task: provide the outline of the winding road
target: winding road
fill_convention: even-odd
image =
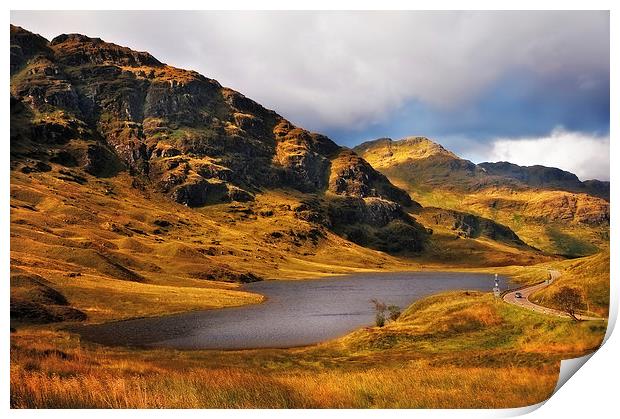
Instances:
[[[550,276],[550,280],[538,284],[508,292],[503,296],[503,300],[508,303],[522,307],[527,309],[545,314],[563,317],[570,317],[569,315],[562,311],[538,305],[529,300],[529,296],[538,291],[550,285],[560,276],[560,272],[556,270],[549,270]],[[576,317],[580,320],[605,320],[604,318],[579,315],[577,313]],[[521,294],[520,298],[517,297],[517,293]]]

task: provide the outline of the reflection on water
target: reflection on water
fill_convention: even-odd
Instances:
[[[264,304],[188,313],[157,318],[138,319],[83,327],[74,330],[90,340],[104,344],[167,347],[183,349],[234,349],[299,346],[311,344],[337,337],[362,326],[372,325],[374,320],[374,309],[369,300],[375,298],[405,308],[414,301],[428,295],[451,289],[465,289],[491,291],[494,284],[494,276],[486,274],[431,272],[387,273],[357,274],[351,276],[301,281],[266,281],[245,285],[244,289],[265,295],[268,299]],[[500,278],[500,285],[504,290],[508,285],[507,278]]]

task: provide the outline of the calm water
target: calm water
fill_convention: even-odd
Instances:
[[[261,304],[232,308],[194,312],[157,318],[138,319],[83,327],[74,330],[89,340],[110,345],[169,347],[183,349],[234,349],[287,347],[307,345],[341,336],[355,329],[374,324],[374,308],[370,302],[373,298],[405,308],[414,301],[428,295],[447,290],[461,289],[491,291],[494,283],[493,275],[486,274],[431,272],[387,273],[357,274],[351,276],[299,281],[270,281],[247,284],[244,289],[265,295],[268,300]],[[507,278],[500,277],[500,287],[505,290],[509,284]]]

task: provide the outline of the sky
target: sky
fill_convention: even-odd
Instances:
[[[398,139],[413,135],[426,136],[471,161],[509,161],[523,165],[543,164],[569,170],[583,179],[609,180],[609,106],[610,100],[609,13],[596,11],[333,12],[99,11],[11,11],[11,22],[50,39],[62,33],[80,33],[150,53],[164,63],[198,72],[240,92],[275,111],[301,127],[327,135],[339,144],[351,147],[368,140],[383,137]]]

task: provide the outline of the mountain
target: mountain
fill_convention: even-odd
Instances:
[[[11,27],[12,73],[11,86],[12,106],[26,121],[16,134],[11,151],[15,161],[40,156],[43,163],[58,162],[67,166],[80,167],[95,176],[110,176],[124,168],[137,177],[154,185],[177,202],[196,207],[215,202],[248,201],[263,188],[291,187],[302,192],[329,191],[339,195],[386,198],[405,205],[412,204],[407,194],[391,185],[387,180],[354,154],[338,146],[327,137],[300,129],[278,115],[240,94],[196,73],[167,66],[148,54],[80,35],[61,35],[47,44],[39,37],[16,27]],[[50,156],[46,162],[42,156],[44,152]]]
[[[31,322],[87,320],[97,321],[257,302],[257,296],[239,290],[238,283],[270,279],[311,277],[367,270],[405,270],[428,266],[492,266],[543,262],[552,258],[527,244],[509,227],[487,216],[451,208],[425,208],[357,152],[339,146],[326,136],[304,130],[247,97],[200,74],[166,65],[151,55],[80,34],[61,35],[49,41],[20,27],[10,26],[10,97],[11,231],[11,318]],[[428,155],[437,155],[429,142]]]
[[[521,166],[507,162],[497,162],[495,163],[486,162],[478,164],[488,175],[514,179],[527,185],[537,188],[542,188],[562,190],[579,193],[584,193],[602,198],[609,202],[610,188],[610,183],[597,180],[589,180],[582,182],[575,174],[556,168],[538,165],[530,166]]]
[[[609,227],[609,183],[594,180],[582,182],[574,174],[555,168],[540,166],[525,167],[505,162],[475,164],[458,156],[425,137],[410,137],[397,141],[385,138],[363,143],[354,148],[357,153],[385,175],[396,185],[410,192],[411,196],[423,205],[468,212],[491,219],[511,228],[528,244],[546,251],[571,256],[579,256],[594,253],[598,246],[605,246],[608,241]]]

